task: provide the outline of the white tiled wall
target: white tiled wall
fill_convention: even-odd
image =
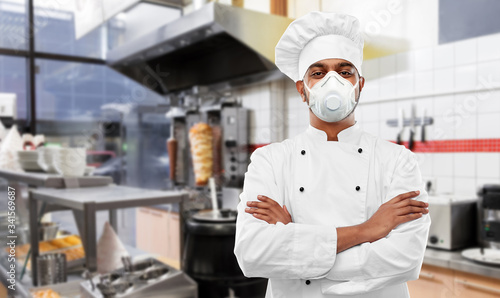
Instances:
[[[250,144],[263,144],[271,142],[271,131],[270,127],[271,123],[271,102],[270,83],[265,83],[263,84],[257,85],[240,89],[235,92],[235,96],[239,97],[242,101],[242,105],[250,110],[249,118],[250,132]]]
[[[387,140],[396,140],[397,128],[387,126],[386,120],[397,118],[399,110],[403,110],[406,117],[410,117],[412,104],[416,106],[417,116],[422,117],[425,108],[426,115],[434,118],[434,124],[425,128],[427,140],[455,140],[485,138],[500,138],[500,45],[500,33],[453,43],[446,44],[364,61],[363,72],[366,81],[356,113],[357,120],[366,131]],[[241,97],[243,105],[251,109],[251,144],[264,144],[295,136],[307,128],[309,121],[309,111],[296,90],[294,82],[287,78],[279,83],[266,83],[238,90],[237,95]],[[477,186],[487,183],[500,183],[500,153],[417,153],[424,178],[435,179],[437,193],[455,193],[474,196]],[[407,128],[402,136],[405,141],[409,138],[409,132]],[[421,129],[417,128],[416,136],[418,141],[421,137]]]
[[[344,0],[288,0],[288,16],[291,18],[298,18],[312,11],[337,12],[346,13],[354,16],[358,18],[360,22],[360,29],[366,33],[365,44],[373,48],[378,48],[389,49],[386,42],[391,42],[390,50],[397,48],[414,48],[430,46],[436,44],[438,39],[438,29],[439,1],[433,0],[408,1],[366,0],[346,1]]]
[[[241,98],[242,105],[250,110],[250,144],[266,144],[272,142],[280,141],[293,136],[301,132],[307,128],[309,123],[309,111],[306,104],[302,100],[296,90],[294,82],[287,78],[276,82],[264,83],[239,89],[234,92],[235,96]]]
[[[288,107],[287,111],[288,117],[288,124],[287,137],[292,137],[304,131],[308,127],[309,123],[309,110],[306,103],[302,101],[302,99],[300,95],[296,89],[295,83],[291,80],[287,80],[286,87],[286,92],[285,92],[288,103]]]
[[[397,118],[399,109],[403,109],[406,117],[411,115],[411,105],[415,104],[418,116],[422,116],[424,108],[427,116],[434,117],[434,125],[426,127],[426,137],[431,140],[500,139],[500,50],[500,33],[448,44],[431,47],[365,61],[363,67],[363,71],[366,81],[357,113],[357,119],[366,130],[388,140],[396,140],[397,128],[387,127],[386,120]],[[445,192],[469,195],[474,195],[477,187],[485,183],[500,183],[500,153],[418,153],[423,176],[436,179],[437,192]],[[408,140],[408,129],[403,138]],[[416,136],[420,141],[420,128]]]

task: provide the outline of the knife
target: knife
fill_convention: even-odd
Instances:
[[[404,111],[401,109],[399,109],[398,114],[398,118],[397,125],[398,129],[397,140],[397,144],[400,145],[402,144],[402,136],[404,129]]]
[[[411,110],[410,129],[409,148],[411,150],[413,150],[414,146],[415,127],[415,121],[416,115],[415,110],[415,106],[413,103]]]

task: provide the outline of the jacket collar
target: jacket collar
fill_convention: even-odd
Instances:
[[[338,141],[342,143],[359,144],[361,139],[362,131],[359,124],[356,122],[355,124],[345,129],[338,133]],[[307,135],[308,135],[314,139],[320,141],[327,141],[327,133],[322,130],[320,130],[310,125],[306,131]]]

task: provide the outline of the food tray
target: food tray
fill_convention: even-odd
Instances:
[[[40,242],[40,255],[52,253],[63,253],[67,255],[67,268],[68,270],[81,267],[85,262],[85,254],[79,237],[75,235],[72,235],[58,238],[48,241],[44,241]],[[27,254],[29,250],[30,244],[26,244],[19,247],[17,251],[18,253],[18,263],[24,264]],[[72,237],[72,243],[80,243],[75,245],[58,248],[54,245],[54,240],[57,242],[63,240]],[[31,260],[28,261],[27,269],[30,270],[31,268]],[[71,243],[63,243],[62,244],[68,245]],[[70,255],[72,255],[73,259],[71,259]]]

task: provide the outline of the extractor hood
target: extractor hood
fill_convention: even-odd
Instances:
[[[185,89],[197,85],[210,85],[233,80],[241,80],[247,77],[262,77],[262,74],[276,72],[277,68],[274,64],[274,47],[292,19],[279,16],[266,14],[212,2],[195,11],[119,47],[109,51],[107,61],[110,66],[120,72],[159,93],[164,94]]]

